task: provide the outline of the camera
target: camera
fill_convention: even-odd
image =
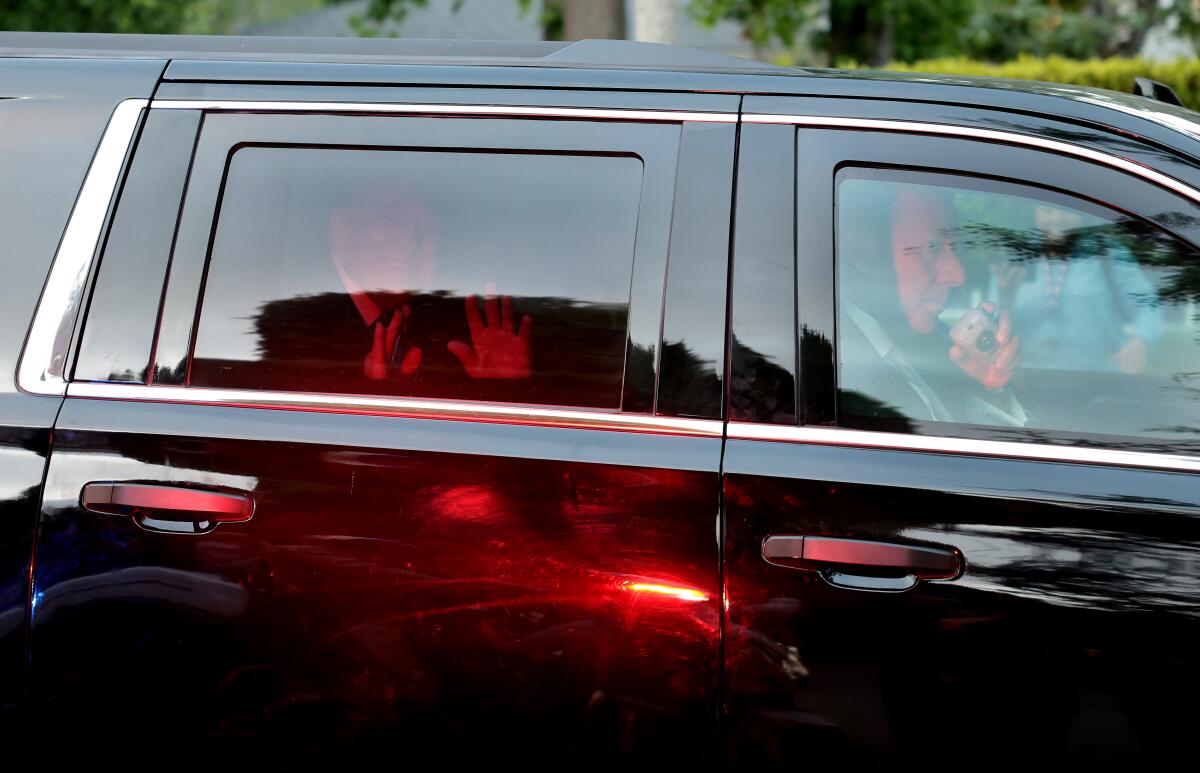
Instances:
[[[950,336],[955,345],[971,359],[990,361],[994,357],[998,346],[996,317],[979,308],[973,308],[966,311],[954,324],[950,330]]]

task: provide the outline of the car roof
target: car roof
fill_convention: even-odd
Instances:
[[[988,77],[883,71],[782,67],[711,52],[659,44],[619,40],[547,41],[484,41],[383,38],[317,38],[22,32],[0,32],[0,57],[94,58],[151,58],[172,60],[163,77],[168,81],[265,82],[492,86],[608,89],[864,98],[933,102],[1051,114],[1138,135],[1187,156],[1200,160],[1200,113],[1131,94],[1079,86]]]

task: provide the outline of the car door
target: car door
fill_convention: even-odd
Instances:
[[[160,89],[108,234],[57,435],[40,522],[32,648],[34,691],[51,726],[68,726],[95,741],[135,723],[141,757],[188,748],[190,762],[228,756],[273,767],[336,761],[390,768],[408,759],[604,760],[631,756],[708,760],[715,749],[719,675],[719,473],[724,319],[689,325],[682,299],[724,303],[736,98],[365,89],[262,88],[253,101],[220,98],[220,84]]]
[[[963,762],[973,765],[1127,763],[1184,754],[1196,712],[1187,698],[1197,685],[1200,482],[1197,452],[1195,269],[1200,236],[1194,167],[1126,138],[1039,118],[929,105],[747,98],[740,146],[733,286],[730,421],[723,470],[727,599],[725,661],[731,758],[738,769],[838,763],[883,769]]]

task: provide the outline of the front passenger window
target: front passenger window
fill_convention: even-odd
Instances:
[[[1074,436],[1109,435],[1177,442],[1195,439],[1200,430],[1200,321],[1196,317],[1196,250],[1139,219],[1080,198],[1027,186],[953,175],[848,168],[837,176],[837,232],[838,408],[840,425],[897,431],[920,431],[929,424],[1000,428],[1027,440],[1033,431]]]

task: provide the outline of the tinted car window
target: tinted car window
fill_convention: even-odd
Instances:
[[[838,421],[849,426],[901,430],[927,422],[1009,428],[1019,437],[1038,437],[1025,430],[1132,437],[1177,442],[1194,439],[1200,427],[1196,388],[1200,385],[1195,273],[1196,250],[1136,217],[1075,197],[1028,186],[958,176],[896,171],[845,169],[837,177]]]
[[[619,408],[642,166],[634,156],[264,147],[246,147],[232,155],[212,246],[189,379],[191,385],[313,392],[395,395]]]
[[[200,118],[199,111],[160,110],[149,113],[104,248],[102,266],[97,274],[74,373],[75,380],[145,382],[147,375],[158,312],[182,196]]]

